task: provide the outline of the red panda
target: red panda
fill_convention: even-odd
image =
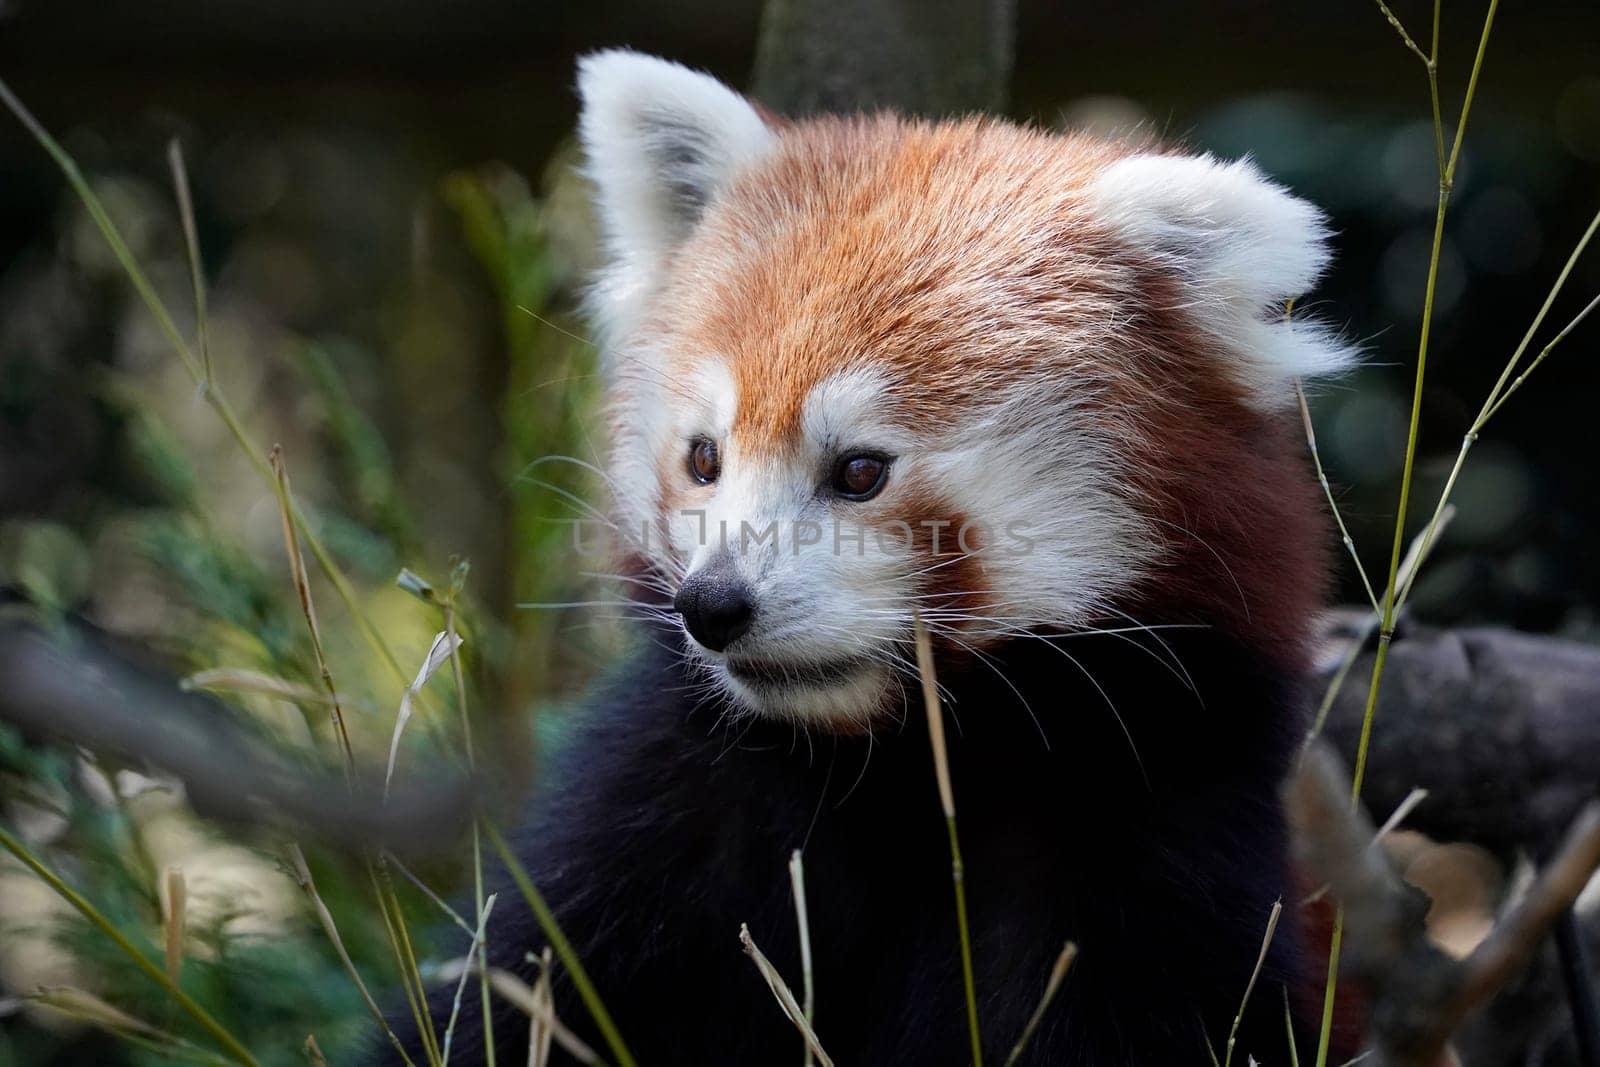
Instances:
[[[638,53],[611,50],[580,62],[581,127],[606,253],[590,302],[611,383],[613,501],[648,617],[639,652],[600,693],[543,783],[523,836],[524,856],[627,1040],[646,1063],[765,1063],[800,1054],[800,1039],[738,947],[740,922],[792,983],[800,974],[785,858],[804,851],[820,1042],[838,1063],[961,1063],[968,1057],[947,841],[937,805],[911,640],[915,618],[931,633],[950,720],[983,1044],[1003,1056],[1038,1003],[1053,959],[1070,938],[1080,954],[1024,1054],[1024,1063],[1115,1065],[1205,1064],[1237,1024],[1235,1063],[1283,1064],[1313,1055],[1315,1028],[1285,1012],[1318,977],[1302,964],[1279,791],[1298,739],[1309,625],[1325,594],[1328,538],[1290,417],[1296,380],[1340,372],[1353,356],[1330,330],[1284,310],[1316,282],[1329,254],[1323,217],[1249,164],[975,118],[930,123],[886,114],[780,121],[708,76]],[[488,939],[500,965],[526,974],[545,940],[511,893],[495,912]],[[1287,905],[1249,1008],[1235,1021],[1275,900]],[[454,1039],[458,1056],[482,1056],[486,1029],[468,997]],[[559,1016],[593,1044],[599,1039],[569,982],[556,978]],[[492,1027],[502,1058],[526,1047],[526,1021],[507,1006]]]

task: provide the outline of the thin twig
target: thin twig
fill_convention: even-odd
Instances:
[[[1383,0],[1376,0],[1377,5],[1387,20],[1399,35],[1407,48],[1426,66],[1430,66],[1432,62],[1427,54],[1423,52],[1406,30],[1399,19]]]
[[[472,812],[472,791],[464,779],[435,776],[426,787],[400,790],[385,804],[376,781],[347,793],[342,767],[329,773],[284,759],[219,716],[209,701],[184,695],[123,659],[87,630],[74,628],[55,634],[11,626],[0,641],[0,717],[26,730],[145,766],[157,767],[183,782],[190,806],[208,817],[285,831],[298,838],[312,833],[347,850],[398,842],[419,853],[435,851],[460,838]]]
[[[1600,801],[1590,801],[1575,817],[1553,859],[1472,952],[1460,961],[1430,945],[1425,919],[1426,909],[1389,863],[1363,810],[1347,806],[1347,782],[1329,748],[1319,745],[1292,780],[1286,799],[1309,874],[1329,881],[1361,949],[1357,973],[1373,987],[1404,991],[1402,995],[1372,1013],[1376,1046],[1388,1067],[1432,1067],[1441,1062],[1451,1037],[1469,1015],[1480,1010],[1528,964],[1557,922],[1600,868]]]
[[[1358,551],[1345,523],[1324,470],[1302,382],[1296,379],[1295,388],[1305,435],[1318,479],[1339,529],[1343,543],[1355,566],[1375,615],[1381,612],[1379,602],[1363,565]]]
[[[1507,385],[1582,255],[1600,227],[1600,211],[1598,211],[1576,243],[1530,324],[1493,386],[1463,439],[1425,532],[1424,543],[1429,550],[1439,534],[1439,517],[1448,504],[1468,454],[1488,421],[1550,351],[1588,315],[1595,305],[1592,301],[1559,333],[1508,389]],[[1402,605],[1410,594],[1415,572],[1402,585],[1399,601]]]
[[[1600,801],[1591,801],[1577,816],[1554,857],[1524,895],[1461,964],[1459,980],[1453,984],[1453,992],[1437,1010],[1423,1041],[1407,1040],[1417,1064],[1429,1063],[1467,1017],[1484,1005],[1515,976],[1523,971],[1560,917],[1573,904],[1600,866]]]

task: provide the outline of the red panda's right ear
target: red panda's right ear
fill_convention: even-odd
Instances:
[[[1090,194],[1101,218],[1148,262],[1167,268],[1186,289],[1185,302],[1196,322],[1224,342],[1235,358],[1232,370],[1264,407],[1281,408],[1293,403],[1293,381],[1338,374],[1355,363],[1356,351],[1333,332],[1302,315],[1291,320],[1283,305],[1310,290],[1329,260],[1327,220],[1319,210],[1264,176],[1249,159],[1226,163],[1208,155],[1136,154],[1112,162],[1097,175]]]
[[[585,55],[578,65],[578,89],[581,100],[579,131],[587,159],[587,173],[595,186],[598,213],[604,239],[607,266],[595,293],[601,327],[614,337],[627,328],[642,302],[658,284],[665,260],[676,245],[687,236],[707,206],[741,168],[764,155],[776,136],[752,103],[714,78],[668,61],[621,49]]]

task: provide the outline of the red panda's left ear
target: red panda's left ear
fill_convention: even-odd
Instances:
[[[743,167],[764,155],[776,138],[773,130],[750,101],[712,77],[665,60],[625,50],[611,50],[588,55],[579,61],[578,89],[581,100],[579,131],[594,185],[607,262],[596,296],[601,326],[614,336],[626,329],[644,299],[659,284],[667,256],[690,233],[708,205]]]
[[[1173,272],[1188,289],[1186,297],[1200,326],[1219,336],[1238,359],[1238,373],[1264,403],[1275,404],[1292,395],[1292,380],[1338,373],[1352,364],[1355,352],[1326,329],[1299,316],[1292,323],[1285,318],[1282,305],[1309,292],[1329,262],[1327,221],[1319,210],[1264,176],[1249,159],[1226,163],[1209,156],[1148,154],[1126,157],[1110,164],[1096,177],[1092,192],[1095,212],[1142,257]]]

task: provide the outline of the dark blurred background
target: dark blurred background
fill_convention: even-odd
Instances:
[[[701,66],[739,86],[749,80],[759,16],[757,3],[529,4],[505,0],[71,3],[6,0],[0,7],[0,71],[92,175],[186,302],[163,147],[181,136],[194,174],[204,253],[222,314],[217,348],[250,384],[248,411],[275,398],[285,343],[321,345],[389,445],[402,492],[422,509],[422,543],[458,547],[486,574],[508,574],[505,391],[515,375],[494,280],[474,258],[454,182],[466,173],[495,187],[526,181],[559,245],[552,301],[568,296],[586,238],[578,198],[547,205],[570,153],[573,57],[590,48],[625,43]],[[1043,123],[1145,128],[1224,154],[1246,153],[1334,215],[1338,266],[1318,294],[1320,311],[1366,343],[1371,367],[1318,399],[1326,457],[1359,542],[1381,570],[1400,454],[1435,191],[1424,74],[1371,3],[1021,3],[1012,113]],[[1589,2],[1507,3],[1490,49],[1441,265],[1434,371],[1425,401],[1422,500],[1600,196],[1600,8]],[[137,499],[103,392],[82,386],[172,363],[153,344],[46,156],[10,121],[0,124],[0,513],[81,524],[85,514]],[[1600,508],[1587,447],[1597,370],[1591,336],[1578,335],[1541,371],[1535,388],[1510,405],[1466,471],[1461,517],[1416,604],[1435,618],[1494,618],[1544,630],[1585,619],[1600,590],[1588,543]],[[1479,28],[1479,10],[1451,4],[1441,50],[1447,116],[1459,100]],[[1600,256],[1574,276],[1567,304],[1596,289]],[[1396,7],[1418,35],[1426,33],[1427,6],[1413,2]]]
[[[391,583],[402,565],[442,581],[455,555],[470,559],[476,699],[507,719],[558,703],[612,653],[607,612],[518,610],[518,603],[585,600],[600,579],[581,572],[561,521],[582,513],[567,494],[598,501],[596,481],[574,465],[539,463],[550,452],[600,460],[592,350],[571,310],[593,245],[582,185],[572,174],[573,59],[587,49],[624,43],[749,83],[760,5],[717,0],[616,4],[541,4],[507,0],[0,0],[0,74],[74,156],[185,330],[193,305],[165,146],[176,136],[187,156],[210,299],[209,334],[218,380],[260,444],[283,443],[299,494],[405,664],[419,662],[438,623]],[[220,666],[309,675],[310,658],[290,600],[275,502],[200,397],[53,163],[15,120],[0,114],[0,589],[12,602],[81,619],[173,674]],[[1045,125],[1147,130],[1227,156],[1246,154],[1333,216],[1337,262],[1313,306],[1364,344],[1368,366],[1312,397],[1323,457],[1369,571],[1386,570],[1437,187],[1425,75],[1372,2],[1055,3],[1021,2],[1010,113]],[[1420,526],[1471,419],[1600,200],[1600,4],[1509,0],[1501,8],[1474,110],[1444,245],[1414,513]],[[1592,639],[1600,634],[1600,503],[1595,468],[1600,322],[1570,338],[1489,427],[1454,495],[1461,512],[1417,589],[1412,610],[1433,622],[1489,621]],[[0,1062],[40,1062],[58,1041],[20,1022],[14,993],[73,971],[73,960],[20,936],[41,904],[0,940]],[[385,747],[395,692],[328,591],[321,590],[331,655],[346,687],[376,709],[365,747]],[[41,808],[39,780],[81,791],[83,767],[47,766],[27,739],[0,740],[0,808],[13,821]],[[1446,7],[1440,70],[1447,118],[1456,114],[1480,28],[1479,4]],[[1534,351],[1600,289],[1600,253],[1580,263]],[[252,715],[293,739],[298,717],[262,695],[240,699]],[[360,1010],[333,995],[316,1009],[284,1002],[281,1019]],[[1394,9],[1420,38],[1432,7],[1405,0]],[[100,834],[67,804],[58,834]],[[1346,560],[1342,598],[1364,599]],[[114,876],[81,872],[114,895]],[[151,901],[127,889],[129,916]]]

